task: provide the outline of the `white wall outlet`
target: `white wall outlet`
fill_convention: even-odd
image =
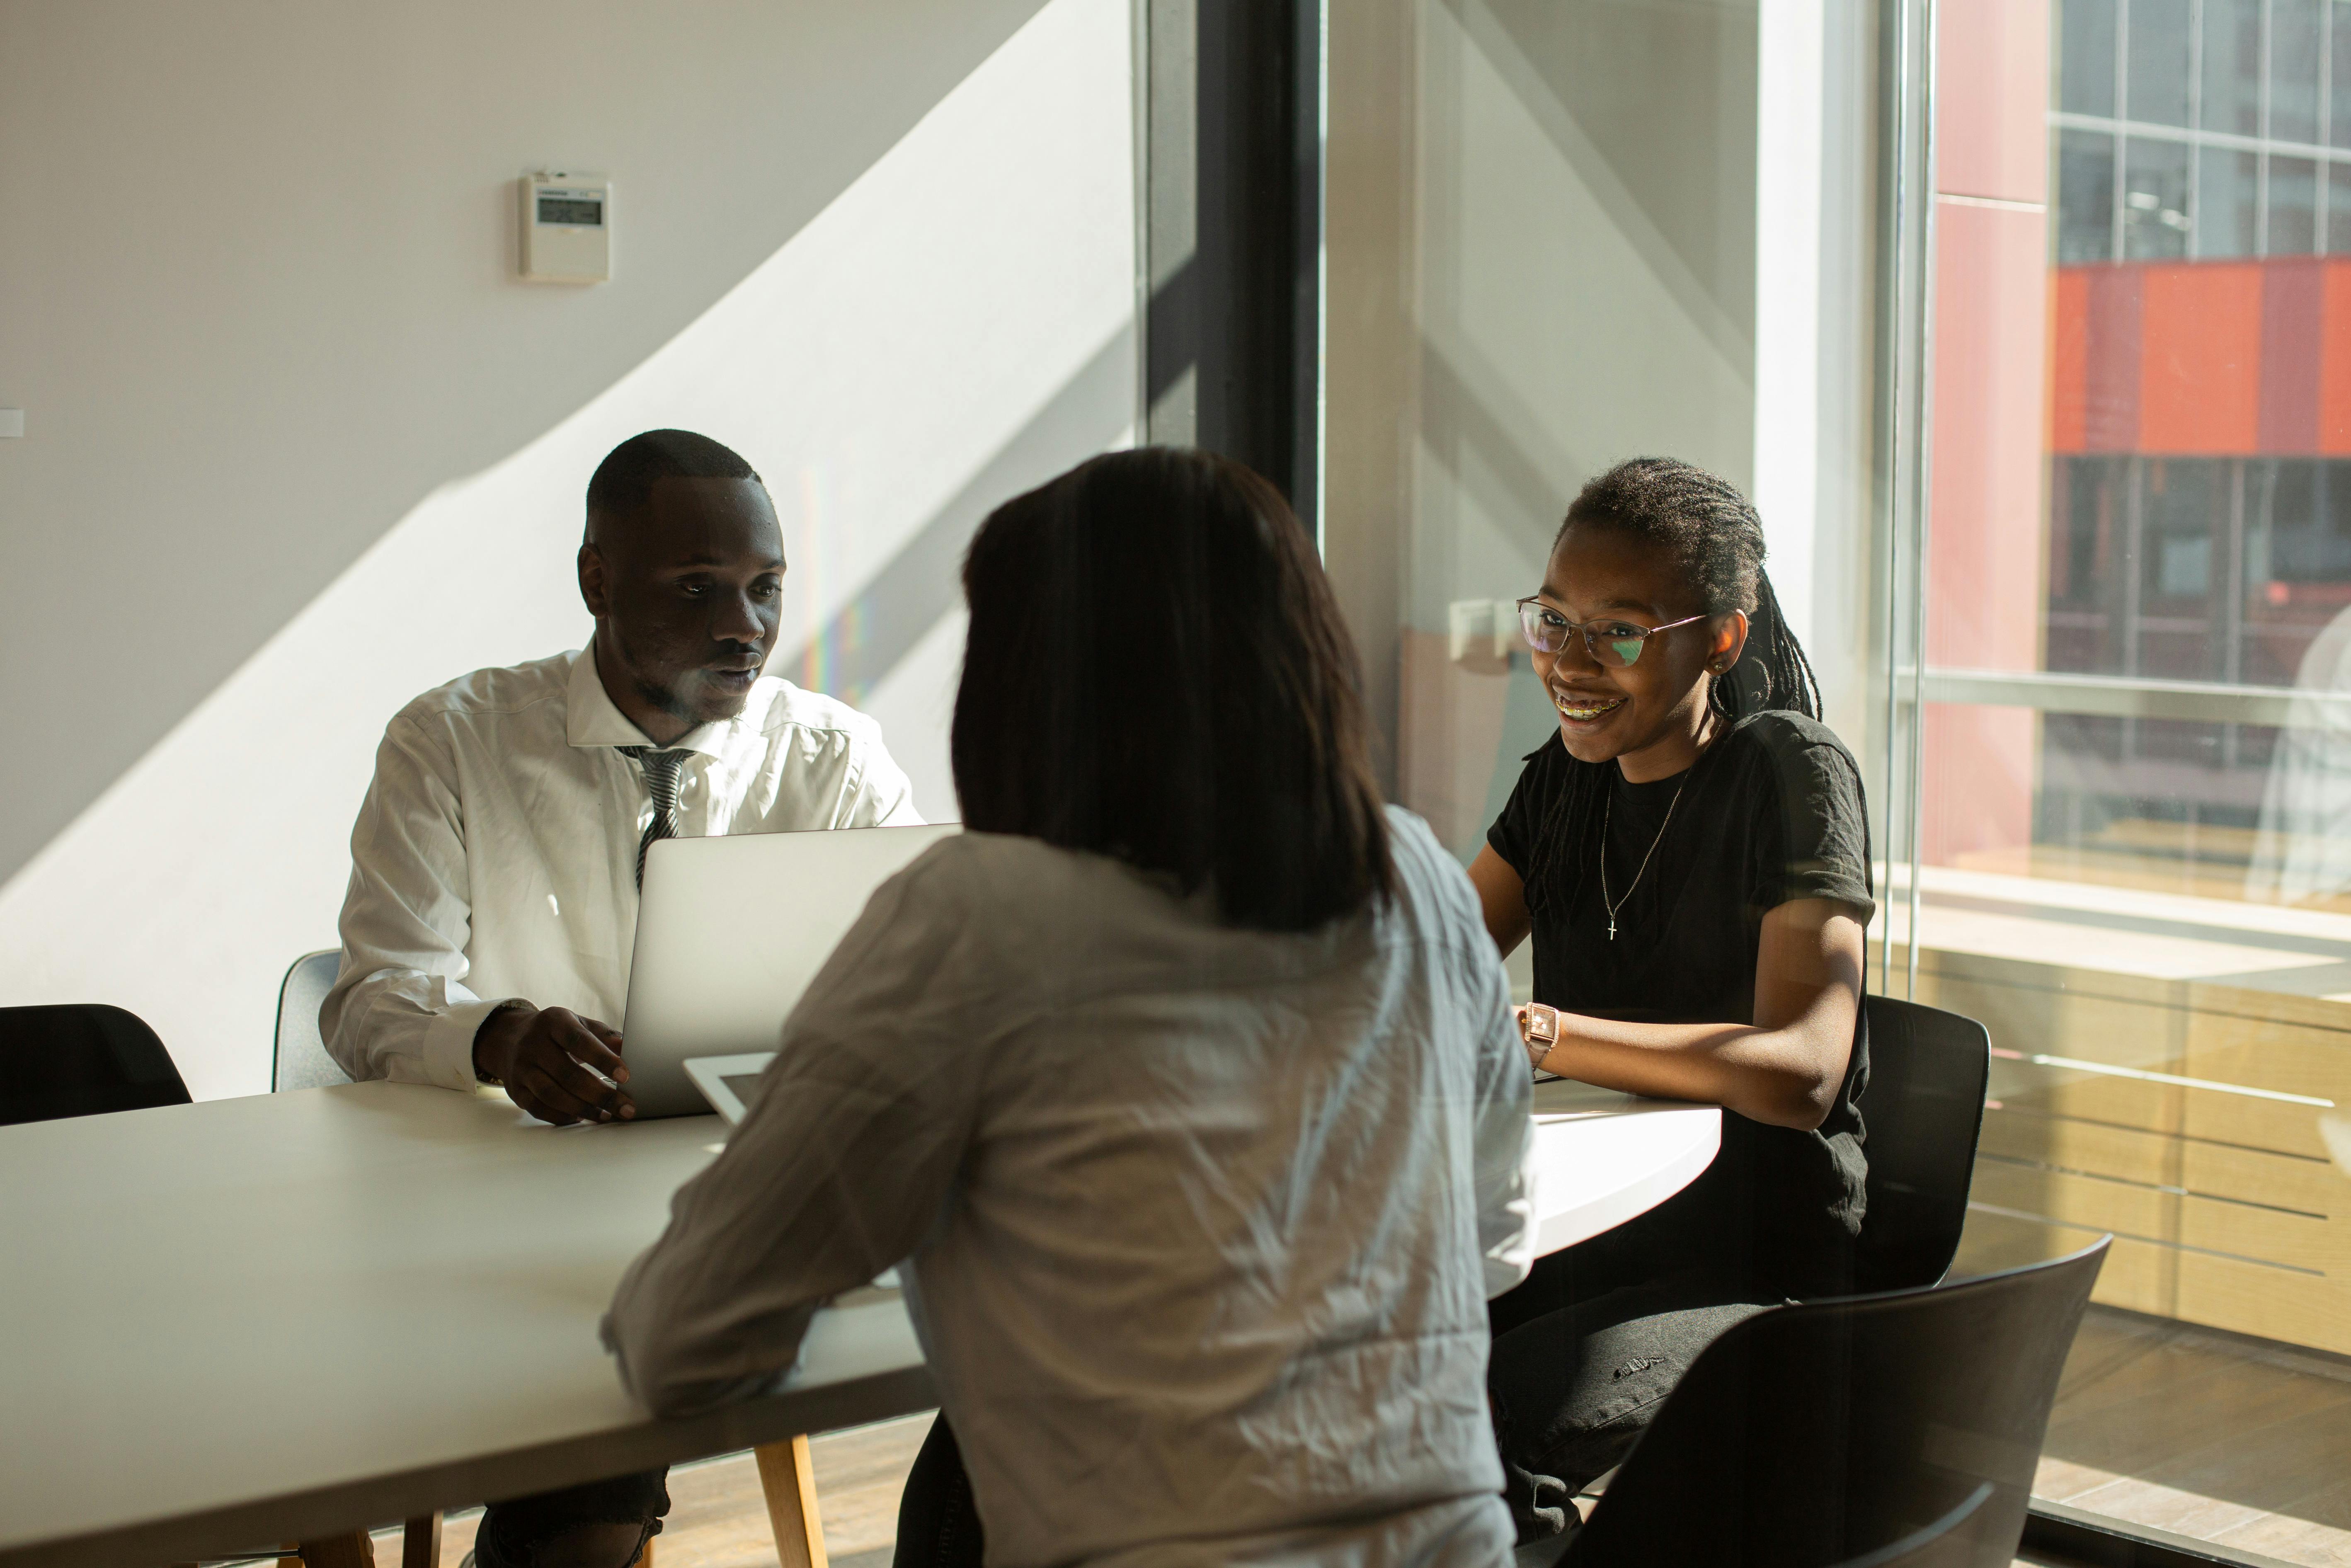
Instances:
[[[0,438],[22,438],[25,434],[25,411],[21,409],[0,409]]]

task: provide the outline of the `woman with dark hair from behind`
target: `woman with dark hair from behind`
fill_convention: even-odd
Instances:
[[[1619,1462],[1691,1359],[1719,1333],[1771,1303],[1849,1291],[1866,1174],[1857,1101],[1867,1078],[1866,1041],[1860,1005],[1864,927],[1874,908],[1865,815],[1855,759],[1820,719],[1818,687],[1761,570],[1765,540],[1757,513],[1734,486],[1686,463],[1648,457],[1623,463],[1583,487],[1557,534],[1540,591],[1520,602],[1522,626],[1559,727],[1528,763],[1471,870],[1496,946],[1505,954],[1532,936],[1535,1004],[1520,1013],[1536,1070],[1619,1090],[1723,1106],[1721,1148],[1708,1172],[1667,1202],[1609,1233],[1538,1260],[1530,1281],[1493,1303],[1492,1399],[1521,1544],[1571,1532],[1581,1518],[1573,1497]]]
[[[1485,1403],[1486,1301],[1525,1277],[1531,1227],[1520,1176],[1531,1077],[1472,885],[1416,819],[1379,804],[1351,646],[1306,533],[1270,486],[1235,464],[1196,451],[1146,450],[1101,457],[999,508],[979,529],[964,569],[971,617],[951,747],[967,832],[935,845],[877,893],[793,1013],[750,1112],[711,1167],[678,1192],[668,1230],[623,1279],[605,1328],[629,1389],[657,1412],[681,1414],[766,1390],[791,1365],[814,1308],[898,1265],[944,1406],[902,1511],[899,1563],[978,1563],[1003,1568],[1093,1562],[1499,1564],[1512,1539]]]

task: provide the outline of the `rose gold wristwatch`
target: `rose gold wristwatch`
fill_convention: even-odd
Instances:
[[[1545,1058],[1560,1038],[1557,1009],[1546,1004],[1534,1003],[1527,1006],[1520,1015],[1521,1035],[1532,1067],[1540,1071]]]

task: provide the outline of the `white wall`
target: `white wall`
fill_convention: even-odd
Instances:
[[[613,442],[656,423],[699,428],[741,449],[770,481],[792,566],[778,672],[848,695],[882,716],[928,810],[946,815],[945,704],[959,648],[953,575],[961,544],[989,505],[1129,434],[1134,400],[1130,58],[1123,0],[894,0],[884,7],[816,4],[319,6],[0,0],[0,404],[28,409],[28,436],[0,454],[0,1003],[108,999],[153,1022],[199,1097],[265,1089],[276,981],[294,955],[332,943],[350,824],[383,721],[407,696],[468,669],[579,645],[587,629],[570,574],[585,477]],[[513,175],[538,165],[597,168],[616,181],[615,281],[591,289],[532,287],[512,279]]]

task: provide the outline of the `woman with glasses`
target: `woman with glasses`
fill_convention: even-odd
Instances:
[[[1874,907],[1862,788],[1853,757],[1819,718],[1818,689],[1761,570],[1765,543],[1757,512],[1731,485],[1685,463],[1637,458],[1600,476],[1580,492],[1556,538],[1540,591],[1520,602],[1523,630],[1559,727],[1532,756],[1470,870],[1492,938],[1504,954],[1531,938],[1535,1004],[1520,1010],[1521,1032],[1536,1071],[1624,1091],[1723,1106],[1721,1152],[1702,1177],[1665,1204],[1615,1230],[1538,1261],[1529,1282],[1494,1302],[1491,1393],[1521,1543],[1574,1528],[1573,1494],[1617,1463],[1692,1357],[1726,1327],[1768,1304],[1849,1290],[1866,1170],[1857,1100],[1867,1076],[1861,996],[1864,927]]]
[[[1488,1298],[1523,1279],[1531,1241],[1519,1166],[1531,1135],[1529,1080],[1502,972],[1469,881],[1418,820],[1379,802],[1350,642],[1306,531],[1265,480],[1209,454],[1156,449],[1102,456],[1001,507],[978,530],[964,569],[971,618],[951,740],[965,833],[935,845],[881,889],[794,1010],[748,1114],[713,1165],[677,1194],[668,1231],[624,1278],[606,1327],[629,1387],[655,1410],[677,1414],[763,1391],[789,1367],[815,1307],[898,1264],[944,1406],[903,1500],[897,1562],[1012,1567],[1086,1563],[1499,1564],[1511,1545],[1485,1394]]]

